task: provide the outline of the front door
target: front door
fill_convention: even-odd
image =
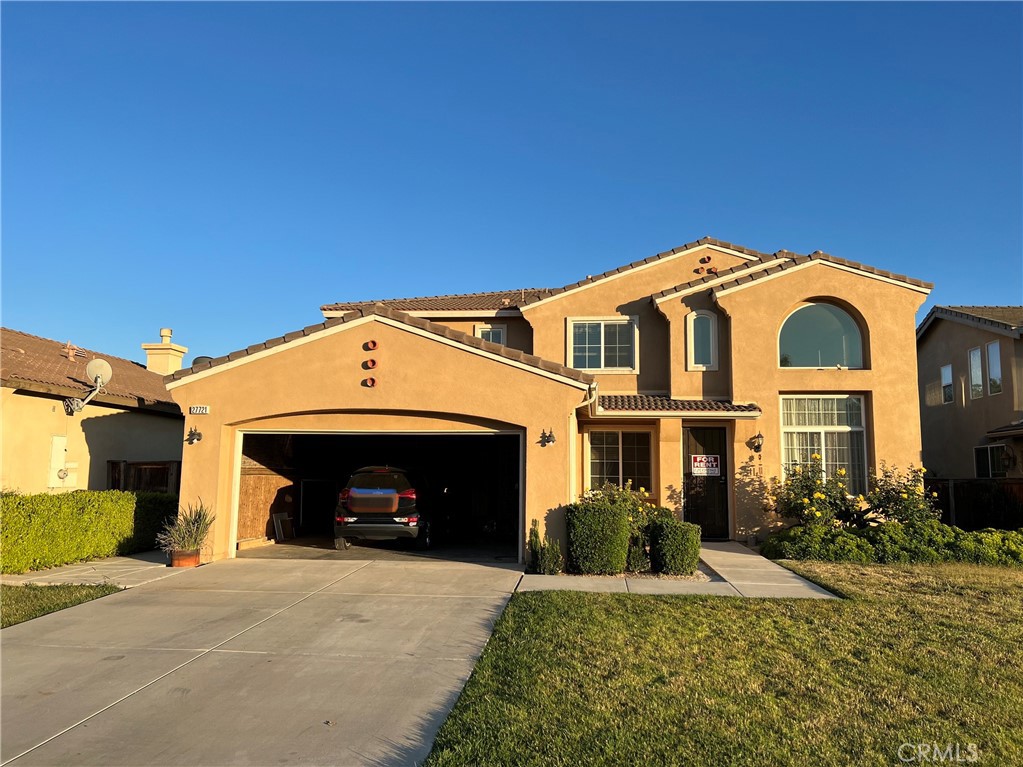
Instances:
[[[726,459],[726,429],[721,427],[683,427],[683,516],[686,521],[701,525],[703,539],[728,539],[728,499],[729,475]]]

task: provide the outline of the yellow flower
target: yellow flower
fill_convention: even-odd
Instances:
[[[836,473],[840,476],[845,476],[847,472],[844,468],[839,468]]]
[[[809,505],[810,503],[810,502],[809,498],[805,497],[802,500],[805,505]]]
[[[936,498],[938,497],[938,493],[937,492],[933,492],[931,493],[932,497]]]
[[[864,495],[860,494],[858,496],[857,494],[856,500],[862,503],[863,502],[865,501]]]
[[[821,516],[821,512],[817,511],[819,512],[815,512],[815,516],[818,517],[819,517]]]
[[[812,496],[816,499],[823,499],[826,497],[823,493],[817,492],[815,492]]]
[[[629,516],[628,517],[628,521],[633,521],[633,517],[631,515]]]
[[[639,490],[640,493],[646,493],[646,489],[644,487],[640,487]]]
[[[908,497],[909,496],[905,493],[902,493],[900,494],[903,499],[907,499]]]
[[[840,483],[837,483],[839,488],[844,489],[845,489],[846,485],[844,483],[838,482]]]
[[[819,460],[821,459],[821,455],[815,453],[811,455],[811,459],[815,460]]]
[[[793,470],[794,472],[798,474],[802,473],[802,467],[800,466],[795,466]]]

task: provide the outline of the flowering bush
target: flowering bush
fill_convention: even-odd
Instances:
[[[833,525],[836,519],[840,521],[850,518],[859,506],[858,500],[848,494],[844,469],[838,469],[833,476],[825,478],[820,454],[813,454],[809,463],[794,466],[784,480],[773,479],[769,487],[768,508],[787,518],[792,518],[804,525]]]
[[[923,478],[925,469],[911,466],[904,473],[882,461],[880,472],[871,472],[871,489],[867,496],[868,511],[886,520],[901,522],[905,524],[915,524],[940,518],[940,511],[935,508],[934,503],[935,493],[928,495],[924,488]]]

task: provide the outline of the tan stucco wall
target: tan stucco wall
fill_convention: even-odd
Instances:
[[[728,317],[715,304],[708,291],[662,302],[658,307],[670,324],[671,349],[670,360],[670,396],[680,399],[729,398],[731,389],[731,332]],[[717,370],[689,370],[687,362],[687,317],[697,310],[712,311],[717,319],[717,347],[718,361]]]
[[[684,322],[671,325],[650,299],[651,295],[697,278],[696,269],[714,267],[722,271],[746,261],[708,248],[700,248],[680,256],[655,262],[558,298],[523,309],[523,314],[533,327],[533,354],[571,366],[567,353],[568,318],[630,316],[639,317],[639,374],[597,374],[597,380],[602,393],[668,393],[671,387],[671,376],[677,367],[674,358],[680,356],[683,368],[685,363]],[[710,257],[710,261],[702,265],[699,260]]]
[[[25,493],[58,492],[80,489],[106,490],[108,460],[142,461],[181,461],[183,435],[181,418],[159,416],[93,403],[88,404],[82,412],[73,416],[66,415],[61,399],[3,387],[0,391],[2,407],[2,469],[0,483],[4,489],[15,489]],[[56,487],[49,487],[52,436],[67,436],[65,466],[69,476]]]
[[[1006,425],[1023,417],[1023,389],[1020,384],[1020,366],[1023,361],[1023,342],[982,328],[938,318],[926,331],[918,347],[919,367],[919,390],[925,466],[937,477],[968,478],[975,476],[974,447],[994,443],[984,435],[989,430]],[[986,343],[999,341],[1003,391],[995,395],[987,395],[987,358]],[[984,395],[977,399],[970,399],[968,350],[980,347],[982,355],[982,372],[985,378]],[[952,364],[954,403],[942,404],[940,367]],[[1018,464],[1008,472],[1008,476],[1023,476],[1023,466]],[[1017,443],[1003,439],[1015,447]]]
[[[573,409],[586,397],[583,390],[416,333],[402,326],[392,326],[375,318],[363,324],[349,323],[316,335],[303,344],[285,346],[262,358],[252,358],[237,367],[223,366],[207,377],[196,375],[170,391],[184,412],[196,404],[211,405],[211,415],[186,417],[186,428],[194,426],[203,433],[202,441],[186,448],[183,456],[181,502],[200,498],[213,505],[216,513],[213,547],[214,558],[233,556],[233,508],[236,501],[237,457],[242,431],[262,429],[338,431],[406,431],[495,428],[521,431],[525,436],[525,531],[534,517],[554,536],[564,537],[563,507],[571,493],[571,439],[564,438],[574,426]],[[539,447],[540,430],[554,428],[560,437],[554,445]],[[378,342],[377,350],[368,353],[363,344],[372,339]],[[362,367],[367,359],[375,359],[378,365],[371,372]],[[371,389],[363,382],[372,375],[378,383]]]
[[[917,372],[915,346],[915,314],[926,295],[899,286],[816,263],[805,268],[784,272],[778,277],[755,282],[745,288],[720,297],[717,304],[730,317],[732,356],[732,396],[736,402],[756,402],[764,413],[758,422],[740,422],[734,445],[741,467],[751,454],[744,442],[759,429],[765,437],[762,455],[763,472],[767,477],[781,475],[781,438],[780,395],[805,393],[864,394],[868,469],[883,461],[904,468],[910,464],[921,465],[920,419],[917,404]],[[781,368],[778,359],[778,335],[784,319],[801,303],[823,299],[854,307],[853,313],[861,316],[867,369],[849,370]],[[736,530],[758,529],[763,511],[753,503],[739,503],[736,509]]]
[[[520,317],[509,317],[475,318],[470,319],[455,317],[427,317],[429,321],[463,332],[471,336],[477,336],[476,330],[479,325],[505,325],[507,330],[506,345],[529,354],[533,354],[532,328],[526,320]]]

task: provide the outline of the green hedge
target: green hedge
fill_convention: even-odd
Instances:
[[[7,492],[0,495],[0,512],[3,516],[0,531],[0,561],[3,573],[16,573],[62,565],[98,557],[127,554],[156,549],[156,537],[165,520],[176,516],[178,501],[176,496],[157,493],[134,493],[118,491],[78,491],[69,493],[25,495]]]
[[[568,546],[568,563],[570,571],[581,574],[619,574],[624,572],[627,562],[630,531],[628,512],[624,505],[610,502],[606,499],[596,498],[569,505],[566,510]]]
[[[989,529],[970,532],[932,520],[913,524],[890,522],[867,528],[844,528],[815,525],[793,527],[770,536],[760,551],[771,559],[788,559],[870,563],[913,563],[956,562],[1023,567],[1023,529],[1015,531]]]
[[[653,571],[660,573],[678,575],[689,575],[695,572],[699,562],[700,551],[701,529],[698,525],[673,519],[656,521],[651,528],[651,559]]]

